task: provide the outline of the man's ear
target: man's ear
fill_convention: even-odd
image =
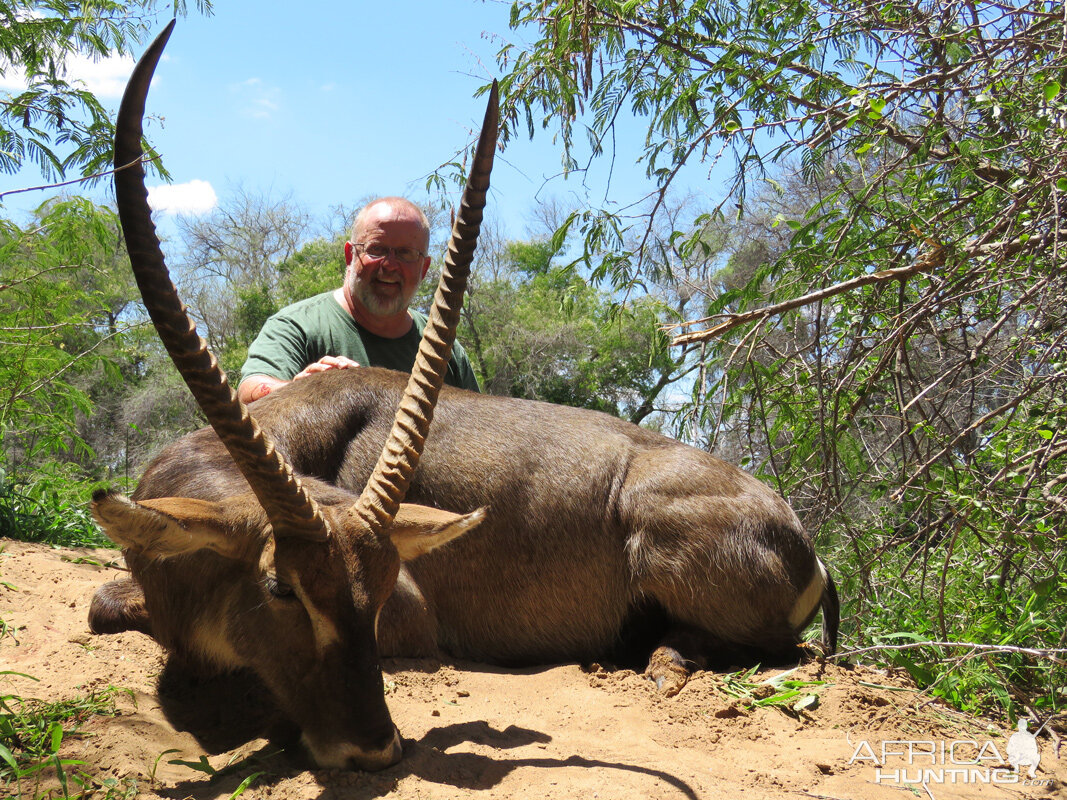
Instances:
[[[432,260],[430,256],[425,256],[423,264],[420,277],[420,281],[425,278],[429,270]]]
[[[411,560],[432,550],[470,531],[484,520],[487,509],[483,507],[464,515],[458,514],[420,505],[402,503],[391,527],[387,533],[399,553],[402,561]]]
[[[351,241],[346,241],[344,245],[344,253],[346,266],[351,266],[354,255],[354,250],[353,245]]]

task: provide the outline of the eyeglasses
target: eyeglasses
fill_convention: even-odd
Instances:
[[[418,263],[424,254],[421,250],[405,247],[394,248],[372,243],[372,244],[353,243],[355,249],[369,259],[380,260],[390,256],[402,263],[410,265]]]

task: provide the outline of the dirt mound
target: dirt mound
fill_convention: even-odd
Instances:
[[[378,774],[314,769],[291,743],[294,731],[271,711],[269,701],[246,675],[199,680],[168,661],[154,642],[141,634],[90,636],[86,623],[89,601],[96,586],[120,575],[120,555],[113,551],[71,551],[6,541],[0,560],[0,616],[8,630],[0,640],[0,670],[29,674],[37,679],[0,675],[0,694],[58,700],[118,686],[115,717],[92,717],[77,735],[66,738],[60,755],[85,762],[81,770],[143,798],[229,798],[247,782],[242,798],[289,800],[392,797],[399,798],[733,798],[899,798],[902,792],[935,798],[1060,797],[1067,771],[1048,738],[1038,739],[1042,756],[1036,779],[1016,774],[1008,764],[1006,727],[951,712],[917,691],[904,677],[867,668],[808,664],[791,673],[768,671],[746,676],[697,673],[677,697],[664,698],[638,673],[572,665],[510,671],[477,664],[395,660],[385,663],[389,707],[404,738],[405,759]],[[0,795],[18,794],[16,786],[0,784]]]

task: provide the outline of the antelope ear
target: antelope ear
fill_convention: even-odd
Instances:
[[[388,532],[389,537],[398,550],[402,561],[411,560],[432,550],[470,531],[482,522],[486,515],[486,508],[482,507],[470,513],[463,515],[419,505],[402,503]]]
[[[91,508],[94,519],[113,542],[152,558],[167,558],[206,549],[211,550],[226,558],[257,563],[263,540],[263,525],[235,525],[233,503],[223,504],[188,498],[163,498],[134,502],[120,493],[100,490],[94,493]],[[234,501],[242,498],[229,498]]]

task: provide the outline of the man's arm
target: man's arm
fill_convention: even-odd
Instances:
[[[238,398],[247,405],[265,396],[278,388],[292,382],[266,375],[251,375],[241,381],[238,390]],[[361,366],[357,362],[344,356],[325,356],[318,361],[307,366],[300,372],[294,376],[293,380],[298,380],[314,374],[332,369],[343,369]]]
[[[290,382],[264,375],[252,375],[242,380],[239,385],[237,395],[244,404],[249,404],[265,396],[275,389],[285,385]]]

